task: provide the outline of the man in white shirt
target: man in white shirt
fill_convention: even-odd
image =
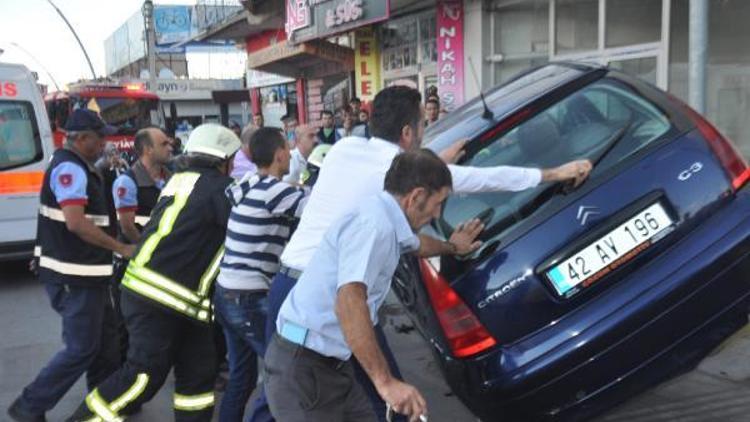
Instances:
[[[414,150],[420,148],[424,127],[424,111],[418,90],[401,86],[385,88],[375,97],[370,118],[370,131],[372,138],[347,137],[337,142],[328,153],[299,224],[281,256],[281,269],[271,284],[266,334],[268,340],[276,330],[275,323],[280,306],[309,262],[330,225],[342,215],[359,204],[366,197],[378,194],[382,189],[385,175],[393,159],[399,152]],[[547,170],[506,166],[484,168],[450,165],[454,193],[465,193],[495,191],[519,191],[534,187],[544,181],[574,180],[578,185],[587,177],[592,165],[587,159],[568,163],[556,168]],[[451,242],[441,242],[428,236],[420,235],[420,242],[436,255],[456,254],[456,250]],[[400,377],[395,361],[379,326],[375,333],[395,376]],[[386,407],[373,386],[365,386],[381,421]],[[453,162],[459,155],[464,142],[458,142],[441,155],[445,162]],[[256,402],[253,417],[261,406]],[[475,220],[468,225],[478,225]]]
[[[307,166],[307,160],[313,150],[317,144],[317,138],[315,129],[307,125],[299,125],[296,129],[296,146],[291,152],[289,171],[282,179],[285,182],[302,184],[301,176]]]

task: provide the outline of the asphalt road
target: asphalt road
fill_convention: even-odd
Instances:
[[[702,422],[706,421],[739,422],[750,422],[750,328],[746,327],[720,346],[693,371],[643,393],[598,418],[595,422],[666,421]],[[0,263],[0,334],[0,421],[8,421],[5,410],[22,389],[61,346],[60,319],[50,308],[43,288],[25,269],[22,263]],[[386,333],[407,381],[417,386],[425,395],[429,405],[431,422],[476,421],[471,414],[450,392],[428,350],[425,341],[413,330],[403,330],[409,326],[408,318],[400,314],[399,308],[392,303],[386,313]],[[173,386],[171,378],[155,398],[145,406],[141,413],[127,420],[135,422],[172,421],[171,405]],[[63,421],[83,399],[85,392],[84,383],[81,379],[54,409],[46,415],[49,421]]]

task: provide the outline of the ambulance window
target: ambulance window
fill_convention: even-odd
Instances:
[[[33,107],[30,102],[16,101],[0,101],[0,170],[5,170],[43,160],[43,155],[39,131],[37,126]]]

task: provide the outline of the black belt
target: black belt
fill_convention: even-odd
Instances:
[[[274,333],[273,336],[279,346],[288,351],[321,363],[335,370],[340,370],[350,361],[348,360],[344,361],[337,358],[326,356],[308,348],[294,343],[284,338],[277,333]]]
[[[281,265],[279,271],[282,274],[286,275],[291,278],[297,280],[299,279],[302,274],[302,271],[294,269],[284,265]]]

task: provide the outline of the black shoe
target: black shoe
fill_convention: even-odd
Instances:
[[[38,415],[29,413],[25,411],[20,408],[19,398],[14,401],[7,411],[8,415],[15,421],[20,422],[46,422],[44,414]]]

